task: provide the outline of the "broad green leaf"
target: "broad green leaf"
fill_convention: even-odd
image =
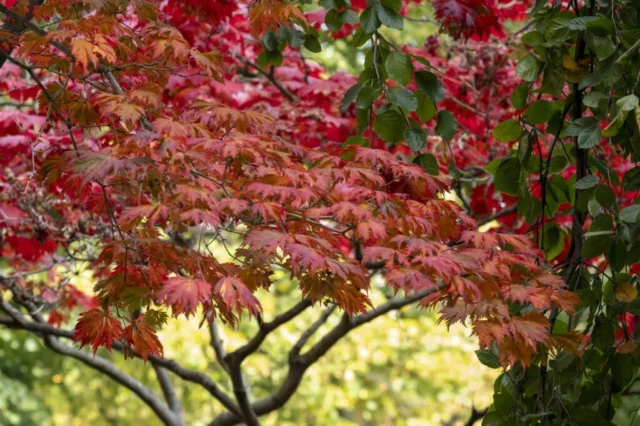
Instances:
[[[526,81],[531,82],[536,81],[540,73],[542,68],[542,64],[535,56],[531,55],[527,55],[519,61],[516,67],[516,74],[520,77]]]
[[[619,216],[621,221],[628,223],[638,223],[640,220],[640,204],[636,204],[625,208],[620,212]]]
[[[625,177],[624,175],[623,182],[624,190],[628,192],[640,190],[640,166],[637,166],[632,169],[626,172]]]
[[[426,122],[432,119],[437,114],[437,110],[433,101],[428,96],[421,92],[417,92],[416,95],[418,102],[418,107],[416,111],[417,116],[422,122]]]
[[[477,356],[479,361],[484,365],[490,368],[496,369],[497,368],[501,368],[501,364],[497,356],[491,351],[486,349],[484,350],[476,350],[475,352]]]
[[[606,100],[609,98],[604,94],[597,91],[592,91],[586,95],[583,100],[583,104],[588,107],[593,108],[600,108],[601,102]]]
[[[307,37],[304,43],[304,47],[310,51],[314,53],[318,53],[322,51],[322,48],[320,42],[317,37],[313,37],[307,36]]]
[[[390,87],[388,94],[388,100],[395,105],[404,109],[408,111],[415,111],[418,107],[418,102],[413,92],[403,87],[400,86]]]
[[[574,188],[580,190],[584,190],[589,188],[594,187],[600,182],[600,180],[597,176],[591,175],[589,175],[582,178],[578,181],[576,182]]]
[[[375,9],[372,5],[365,10],[361,13],[360,18],[360,23],[361,27],[366,34],[370,34],[375,32],[378,28],[380,26],[380,22],[376,14]]]
[[[444,110],[437,113],[437,124],[435,129],[437,134],[445,140],[450,140],[454,137],[458,127],[458,123],[455,117],[448,111]]]
[[[415,82],[418,87],[424,94],[428,96],[435,102],[441,101],[444,97],[444,90],[441,83],[435,74],[427,71],[420,71],[415,73],[414,78]]]
[[[616,106],[623,111],[628,112],[633,111],[639,103],[639,98],[633,94],[622,97],[616,102]]]
[[[410,82],[413,71],[412,59],[407,54],[400,52],[392,52],[387,57],[385,61],[385,69],[389,78],[390,78],[397,83],[405,86]]]
[[[392,110],[388,110],[383,113],[376,116],[373,127],[376,134],[384,141],[394,143],[401,142],[404,138],[404,133],[406,129],[406,122],[399,112]]]
[[[426,140],[427,134],[420,128],[416,128],[414,129],[407,129],[404,134],[404,136],[408,146],[414,151],[419,152],[426,146]]]
[[[379,87],[369,86],[364,86],[359,92],[357,96],[356,103],[356,108],[361,109],[367,109],[371,107],[377,98],[378,99],[381,95],[383,90]]]
[[[494,182],[496,190],[503,192],[510,195],[518,195],[520,185],[521,165],[517,158],[508,158],[500,162],[495,174]]]
[[[598,203],[602,206],[608,209],[612,209],[616,203],[616,197],[615,193],[611,187],[604,184],[600,184],[596,189],[595,196]]]
[[[439,165],[434,155],[429,153],[422,153],[414,159],[413,163],[419,165],[426,171],[430,174],[435,176],[439,175]]]
[[[544,100],[539,100],[534,102],[529,106],[525,112],[525,116],[530,124],[541,124],[545,123],[550,119],[552,115],[555,110],[555,106],[552,102]]]
[[[512,94],[511,101],[513,106],[518,110],[522,110],[525,108],[528,97],[529,83],[520,83],[514,90]]]
[[[380,23],[390,28],[401,30],[403,29],[403,19],[401,15],[396,11],[389,7],[385,6],[380,3],[375,4],[375,9],[377,17]]]
[[[523,131],[523,127],[517,120],[509,119],[497,125],[493,130],[493,135],[498,141],[505,142],[509,142],[519,140],[520,136]]]

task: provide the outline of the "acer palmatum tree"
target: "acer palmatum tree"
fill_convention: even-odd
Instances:
[[[488,424],[609,424],[624,395],[631,394],[638,367],[634,314],[639,313],[636,287],[637,245],[638,135],[638,5],[622,0],[613,3],[477,0],[432,1],[434,19],[419,2],[391,0],[347,1],[295,2],[264,0],[245,2],[48,1],[22,0],[0,3],[2,17],[2,165],[1,217],[3,253],[10,263],[2,277],[4,326],[32,331],[57,353],[75,358],[133,391],[167,425],[184,424],[172,379],[199,383],[225,408],[210,424],[259,424],[259,416],[277,410],[291,398],[308,369],[347,333],[375,318],[414,303],[438,307],[445,323],[465,322],[480,341],[479,359],[489,367],[505,369],[496,383],[494,403],[483,421]],[[177,361],[165,358],[157,332],[170,316],[196,316],[214,329],[220,322],[234,326],[242,318],[259,322],[259,332],[244,345],[226,353],[212,332],[219,363],[229,375],[231,393],[204,372],[187,370]],[[289,372],[275,393],[255,401],[241,366],[275,329],[320,302],[328,307],[289,350]],[[339,38],[363,51],[361,75],[330,74],[304,56]],[[301,302],[272,317],[264,318],[256,291],[270,289],[273,271],[286,271],[297,284]],[[155,369],[162,391],[161,397],[95,353],[101,346],[143,359]],[[436,20],[447,35],[428,38],[424,46],[399,46],[393,39],[406,22]],[[69,284],[68,272],[89,269],[97,281],[91,298]],[[375,306],[369,298],[370,278],[378,273],[397,296]],[[313,336],[336,310],[342,321],[323,336]],[[82,310],[73,330],[65,328],[76,309]],[[226,260],[213,254],[212,245],[225,247]],[[499,223],[485,233],[478,226]],[[90,345],[94,354],[71,344]],[[459,204],[444,195],[456,193]]]

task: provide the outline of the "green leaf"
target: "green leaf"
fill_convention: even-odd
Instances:
[[[430,97],[434,102],[440,102],[444,97],[444,90],[442,85],[436,75],[430,72],[426,71],[420,71],[415,73],[414,77],[416,84],[421,91],[426,95]]]
[[[482,421],[482,426],[505,426],[508,424],[505,420],[502,414],[501,414],[497,412],[493,411],[488,413],[484,416],[484,417]]]
[[[615,25],[613,21],[609,18],[600,16],[601,17],[595,17],[595,19],[590,19],[586,21],[586,29],[591,33],[599,37],[603,37],[615,34]]]
[[[379,87],[369,86],[364,86],[357,95],[356,106],[357,109],[367,109],[371,107],[377,98],[378,99],[381,95],[383,90]]]
[[[435,176],[439,175],[439,165],[434,155],[429,153],[422,153],[414,159],[413,163],[421,166],[428,173]]]
[[[501,142],[509,142],[518,140],[523,131],[523,127],[517,120],[509,119],[497,125],[493,130],[493,135],[495,139]]]
[[[588,149],[598,145],[602,137],[602,133],[597,124],[598,123],[593,117],[584,117],[574,121],[567,127],[566,136],[577,137],[578,139],[578,146],[584,149]]]
[[[540,73],[542,68],[542,64],[535,56],[531,55],[527,55],[519,61],[516,67],[516,74],[520,77],[526,81],[532,82],[536,81]]]
[[[601,141],[602,137],[601,129],[597,126],[592,126],[582,131],[578,136],[578,146],[583,149],[588,149],[598,145]]]
[[[352,10],[345,10],[347,11],[340,12],[339,17],[340,15],[340,20],[345,24],[355,24],[359,22],[359,18],[357,14]]]
[[[407,54],[400,52],[392,52],[387,57],[385,61],[385,69],[389,78],[390,78],[397,83],[406,86],[409,82],[413,72],[413,67],[411,58]]]
[[[325,23],[328,29],[332,32],[337,32],[342,27],[343,23],[341,19],[337,10],[331,9],[325,16]]]
[[[523,43],[527,45],[535,47],[540,45],[544,43],[545,42],[543,34],[537,31],[530,31],[523,35],[522,40]]]
[[[418,107],[418,101],[413,92],[403,87],[400,86],[390,87],[388,94],[388,98],[391,103],[408,111],[415,111]]]
[[[518,195],[520,185],[521,165],[517,158],[505,158],[499,165],[496,172],[494,180],[495,188],[497,190],[510,195]]]
[[[639,98],[633,94],[622,97],[616,102],[616,106],[623,111],[628,112],[633,111],[639,103]]]
[[[638,223],[640,220],[640,204],[636,204],[625,208],[620,212],[619,216],[621,221],[628,223]]]
[[[612,209],[616,203],[616,197],[615,193],[612,188],[607,185],[601,184],[596,189],[595,196],[598,203],[605,208]]]
[[[383,140],[387,142],[394,143],[401,142],[404,138],[404,132],[406,129],[406,124],[404,119],[400,113],[394,110],[387,110],[381,114],[377,115],[373,126],[375,133]]]
[[[404,134],[404,136],[408,146],[414,151],[419,152],[426,146],[426,140],[427,136],[425,132],[420,128],[413,129],[407,129]]]
[[[318,53],[321,52],[322,48],[320,43],[317,37],[312,37],[308,36],[305,41],[304,43],[304,47],[310,51],[314,53]]]
[[[614,330],[613,326],[609,320],[606,317],[602,316],[597,319],[597,320],[591,335],[594,346],[599,349],[603,352],[608,353],[610,352],[615,341]]]
[[[359,135],[349,137],[342,145],[342,148],[345,148],[351,145],[357,145],[365,147],[369,147],[369,139]]]
[[[497,368],[501,368],[501,364],[498,358],[492,351],[488,350],[476,350],[475,352],[480,362],[484,365],[490,368],[496,369]]]
[[[269,31],[265,32],[261,39],[262,44],[266,50],[271,51],[275,50],[278,46],[278,42],[276,36],[276,34],[272,31]]]
[[[529,84],[525,82],[526,83],[520,83],[514,90],[512,94],[511,101],[513,106],[518,110],[522,110],[525,108],[526,104],[528,98]]]
[[[401,30],[403,29],[403,19],[401,15],[396,11],[379,3],[375,4],[375,9],[378,20],[384,25],[390,28]]]
[[[588,107],[593,109],[594,108],[599,108],[601,102],[606,100],[609,98],[604,94],[597,91],[592,91],[586,95],[583,100],[583,104]]]
[[[370,34],[376,31],[380,25],[378,18],[376,15],[373,5],[362,12],[360,16],[360,23],[361,27],[366,34]]]
[[[552,115],[555,110],[555,106],[552,102],[544,100],[539,100],[534,102],[529,106],[525,112],[525,116],[530,124],[541,124],[546,123],[550,119]]]
[[[611,235],[598,235],[587,238],[584,244],[582,252],[583,257],[586,259],[594,258],[602,255],[609,250],[612,240]]]
[[[616,47],[610,37],[602,37],[592,36],[589,45],[596,54],[598,60],[603,61],[612,56],[616,52]]]
[[[628,192],[640,190],[640,166],[637,166],[632,169],[626,172],[625,177],[624,175],[623,182],[624,190]]]
[[[458,127],[458,123],[455,117],[448,111],[444,110],[437,113],[437,124],[435,129],[436,133],[440,136],[445,140],[450,140],[454,137]]]
[[[589,188],[594,187],[600,182],[600,180],[597,176],[591,175],[589,175],[582,178],[578,181],[576,182],[574,188],[580,190],[584,190]]]
[[[612,358],[610,362],[612,374],[616,385],[616,389],[620,391],[628,385],[635,376],[636,368],[630,354],[623,354],[617,353]]]
[[[418,107],[416,111],[417,116],[422,122],[426,122],[433,118],[436,114],[437,110],[433,101],[427,96],[421,92],[417,92],[416,95],[418,102]]]
[[[542,248],[546,254],[547,260],[551,260],[558,256],[564,250],[564,243],[566,238],[565,234],[555,222],[546,222],[543,228],[543,243]]]

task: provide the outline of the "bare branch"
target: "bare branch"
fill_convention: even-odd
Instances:
[[[243,346],[228,354],[226,357],[231,358],[238,358],[241,362],[252,353],[256,351],[269,334],[279,327],[297,316],[312,305],[310,299],[304,299],[288,310],[277,316],[271,321],[262,324],[257,334],[248,342]]]
[[[217,361],[223,368],[226,372],[230,372],[228,366],[225,360],[226,353],[219,332],[216,321],[209,323],[210,343],[215,353]]]
[[[289,357],[289,371],[280,387],[269,396],[255,402],[252,406],[253,411],[258,416],[269,413],[283,406],[293,395],[296,391],[307,369],[319,359],[343,337],[352,330],[377,318],[393,310],[397,310],[416,302],[444,288],[442,283],[436,287],[423,290],[405,298],[395,298],[366,313],[350,318],[345,314],[336,326],[306,352],[301,355],[294,355]],[[208,426],[234,426],[243,420],[237,415],[227,411],[213,420]],[[311,328],[317,325],[314,323]]]
[[[325,323],[331,315],[336,309],[338,305],[333,305],[326,309],[317,320],[313,323],[311,327],[304,332],[294,346],[291,351],[290,356],[298,356],[300,352],[311,336],[316,333],[319,328]]]
[[[154,356],[150,356],[149,361],[153,364],[163,367],[184,380],[198,384],[204,388],[228,410],[236,413],[240,412],[235,402],[223,391],[218,386],[210,377],[205,374],[187,369],[175,361]],[[65,330],[54,327],[45,323],[25,321],[21,322],[12,317],[14,319],[0,318],[0,323],[8,328],[27,330],[40,335],[60,337],[68,339],[73,339],[73,332],[69,330]],[[123,345],[119,342],[114,342],[113,348],[119,351],[123,351]],[[133,356],[139,356],[134,351]]]
[[[143,384],[137,380],[119,370],[114,364],[102,357],[90,354],[84,351],[62,344],[57,338],[49,334],[44,334],[45,345],[57,353],[74,358],[105,375],[130,390],[151,408],[164,424],[170,426],[182,426],[182,422],[178,418],[162,401],[162,400]],[[5,312],[17,323],[24,326],[26,330],[30,322],[15,308],[10,303],[3,300],[0,305]]]
[[[517,211],[517,206],[515,205],[506,208],[492,215],[486,217],[478,221],[478,226],[482,226],[495,220],[513,213]]]
[[[184,422],[181,404],[174,387],[168,374],[166,369],[156,364],[152,363],[152,366],[156,374],[156,376],[168,406],[175,415],[180,424],[184,426]]]
[[[283,95],[293,102],[297,102],[298,100],[296,96],[287,89],[270,73],[259,66],[255,63],[246,58],[236,54],[232,52],[231,55],[233,58],[239,61],[248,66],[253,68],[268,79]]]

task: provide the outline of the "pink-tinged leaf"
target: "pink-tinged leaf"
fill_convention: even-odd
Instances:
[[[250,315],[256,316],[261,310],[261,306],[259,301],[251,292],[241,280],[233,277],[222,277],[216,285],[215,290],[225,304],[230,310],[235,310],[239,315],[246,309]]]
[[[172,307],[172,313],[176,316],[182,313],[188,316],[195,312],[199,304],[208,301],[211,297],[211,286],[206,282],[202,280],[185,277],[171,277],[165,281],[162,289],[158,294],[158,299],[162,302]]]

